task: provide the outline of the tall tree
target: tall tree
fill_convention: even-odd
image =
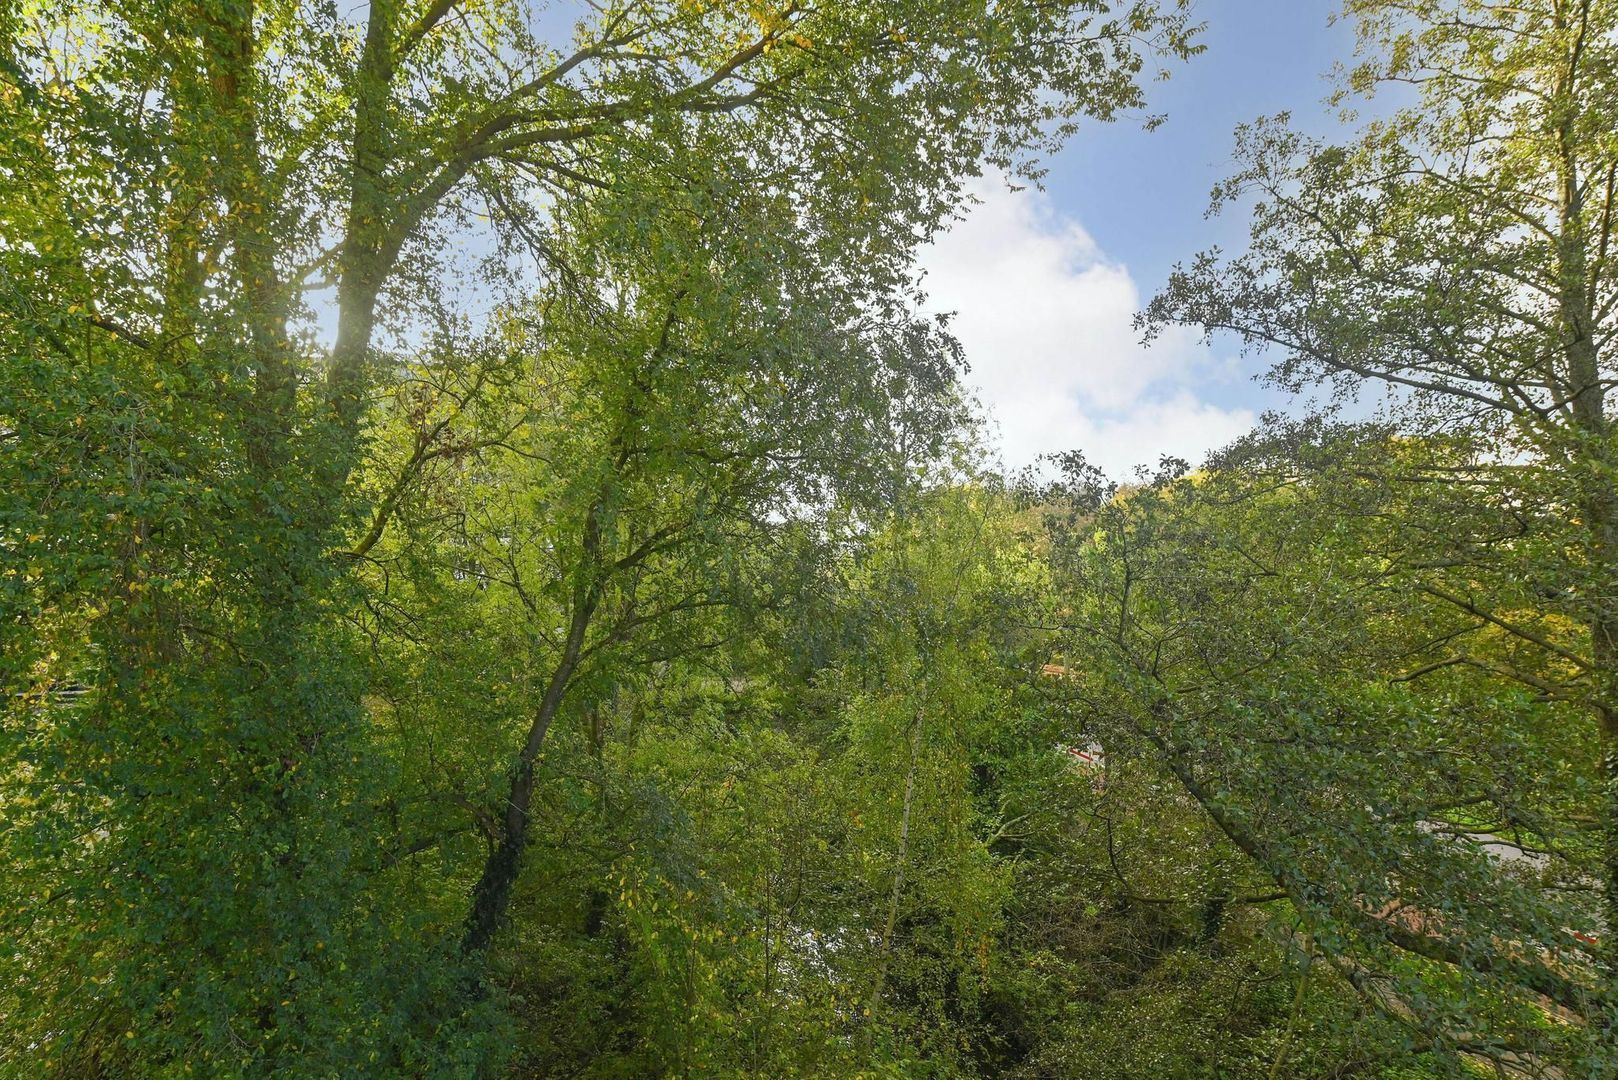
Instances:
[[[1426,480],[1473,493],[1518,525],[1513,534],[1431,529],[1425,554],[1402,565],[1414,587],[1472,619],[1478,630],[1512,634],[1525,661],[1495,660],[1494,670],[1548,696],[1581,704],[1600,733],[1598,757],[1607,777],[1606,925],[1618,928],[1618,439],[1613,412],[1618,308],[1615,189],[1618,173],[1618,5],[1607,1],[1351,0],[1344,8],[1359,24],[1366,60],[1348,72],[1343,94],[1389,87],[1417,102],[1369,125],[1357,142],[1331,146],[1291,131],[1284,117],[1246,127],[1238,135],[1239,173],[1215,191],[1215,208],[1254,199],[1251,246],[1232,260],[1210,252],[1176,274],[1146,314],[1151,328],[1180,322],[1231,333],[1279,358],[1273,376],[1286,387],[1324,378],[1349,389],[1369,381],[1395,390],[1403,421],[1414,431],[1470,431],[1481,449],[1459,468],[1439,461]],[[1608,949],[1609,976],[1618,980],[1618,946]],[[1450,659],[1471,662],[1462,647]]]
[[[387,833],[393,762],[379,751],[348,613],[366,599],[351,553],[408,492],[375,489],[365,463],[377,384],[392,382],[399,358],[458,315],[447,268],[460,227],[492,222],[497,268],[485,285],[566,274],[550,254],[570,209],[623,186],[644,148],[728,140],[750,183],[781,196],[871,296],[894,287],[914,249],[957,203],[961,178],[987,160],[1028,166],[1081,116],[1110,117],[1141,102],[1137,76],[1150,55],[1188,51],[1186,15],[1154,4],[843,3],[813,7],[647,0],[595,10],[562,50],[540,40],[526,5],[504,0],[384,0],[354,16],[331,2],[110,3],[10,5],[0,18],[0,213],[5,321],[0,326],[0,490],[5,490],[3,660],[7,818],[6,932],[21,959],[6,985],[9,1052],[28,1065],[141,1073],[188,1061],[227,1072],[325,1060],[330,1072],[382,1067],[369,1054],[433,1044],[435,1024],[408,1015],[436,996],[422,966],[388,944],[406,921],[368,892],[370,857]],[[441,461],[447,444],[427,441],[420,461]]]

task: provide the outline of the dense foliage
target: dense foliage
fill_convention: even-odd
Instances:
[[[1391,396],[1378,421],[1274,420],[1197,468],[1168,459],[1119,486],[1072,453],[1015,482],[987,468],[947,321],[922,317],[914,259],[985,168],[1026,176],[1081,123],[1139,113],[1143,73],[1199,51],[1190,5],[1167,0],[758,2],[638,0],[581,7],[577,23],[516,0],[21,1],[0,11],[0,1076],[1603,1076],[1618,1073],[1618,431],[1612,418],[1618,5],[1608,0],[1350,0],[1365,48],[1342,93],[1415,84],[1421,100],[1332,147],[1265,120],[1238,135],[1240,170],[1215,200],[1253,215],[1247,251],[1198,257],[1147,309],[1144,332],[1184,323],[1263,349],[1277,383]]]

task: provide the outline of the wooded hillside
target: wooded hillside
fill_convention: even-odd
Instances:
[[[1110,478],[1075,451],[1013,476],[997,465],[948,319],[928,314],[917,253],[965,210],[976,177],[1035,182],[1048,156],[1101,121],[1152,125],[1145,85],[1196,60],[1203,15],[1187,0],[615,0],[555,10],[523,0],[22,0],[0,10],[0,1076],[1604,1077],[1618,1074],[1618,242],[1618,1],[1346,0],[1362,43],[1339,100],[1391,102],[1336,144],[1269,117],[1243,128],[1213,208],[1251,223],[1245,248],[1191,255],[1138,318],[1143,337],[1194,326],[1300,402],[1202,463],[1165,459]]]

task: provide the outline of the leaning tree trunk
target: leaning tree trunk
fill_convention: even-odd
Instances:
[[[567,641],[531,723],[522,748],[512,768],[500,840],[487,860],[473,893],[462,942],[462,954],[470,956],[485,950],[505,917],[527,844],[536,762],[547,733],[564,700],[568,688],[582,656],[585,638],[600,597],[601,582],[595,560],[601,546],[597,511],[593,506],[585,518],[582,547],[587,560],[576,585]]]
[[[484,951],[504,919],[526,847],[537,758],[549,727],[561,705],[567,685],[577,665],[579,651],[574,641],[582,642],[582,624],[576,614],[574,622],[579,631],[576,637],[570,632],[567,652],[555,670],[531,726],[523,749],[512,769],[500,840],[488,858],[474,890],[462,942],[462,954],[471,955]]]

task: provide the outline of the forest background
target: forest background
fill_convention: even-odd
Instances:
[[[1330,141],[1273,116],[1242,127],[1213,207],[1245,223],[1243,244],[1188,257],[1139,316],[1140,335],[1210,334],[1312,411],[1272,417],[1196,466],[1168,455],[1118,483],[1073,451],[1017,477],[993,468],[949,318],[930,314],[916,259],[990,177],[1023,184],[1093,121],[1151,122],[1144,84],[1201,51],[1200,16],[1185,2],[628,0],[592,6],[564,42],[518,0],[21,2],[0,12],[0,950],[0,1070],[6,1075],[1605,1076],[1618,1061],[1618,568],[1614,204],[1618,172],[1618,4],[1610,0],[1347,0],[1361,46],[1333,104],[1382,101]]]

